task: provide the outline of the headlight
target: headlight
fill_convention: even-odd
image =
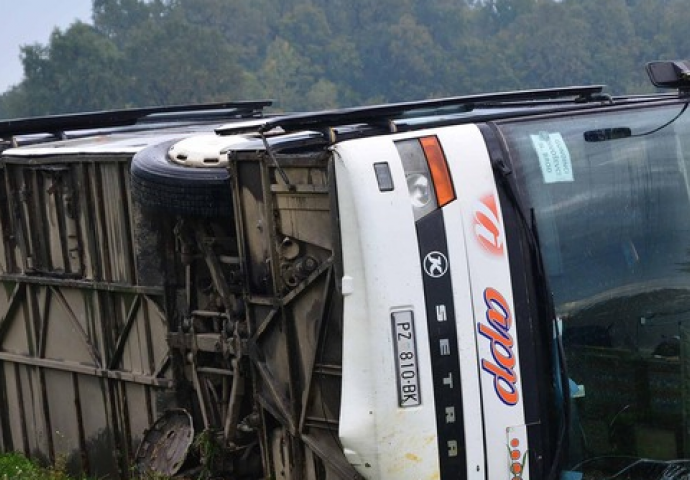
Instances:
[[[396,142],[396,146],[400,154],[407,181],[408,190],[414,214],[415,221],[421,218],[440,207],[444,206],[456,198],[445,156],[436,135],[421,138],[409,139]]]
[[[428,176],[420,173],[407,175],[407,183],[411,201],[413,208],[420,209],[426,207],[433,201],[435,203],[434,195],[432,189],[431,182]]]

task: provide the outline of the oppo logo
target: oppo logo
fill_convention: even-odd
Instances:
[[[492,288],[487,288],[484,292],[484,299],[486,307],[486,323],[478,323],[478,333],[490,342],[491,359],[481,359],[481,369],[493,377],[493,385],[498,398],[504,403],[510,406],[516,405],[519,400],[519,393],[517,387],[518,378],[515,371],[516,361],[513,349],[514,341],[510,331],[513,321],[511,312],[507,302],[500,292]]]
[[[474,214],[474,232],[481,246],[490,253],[495,255],[502,256],[504,251],[504,236],[499,219],[496,199],[493,194],[488,194],[476,202]]]

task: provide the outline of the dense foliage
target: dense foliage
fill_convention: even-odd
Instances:
[[[226,100],[273,98],[279,110],[314,109],[512,89],[599,83],[607,84],[612,93],[636,93],[652,90],[643,71],[646,61],[690,57],[690,37],[684,34],[690,15],[686,0],[283,0],[93,0],[93,24],[76,23],[64,31],[54,30],[48,45],[24,45],[20,53],[24,68],[24,80],[0,96],[0,117],[8,118],[77,111]]]

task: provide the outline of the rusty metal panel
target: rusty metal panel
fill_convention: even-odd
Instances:
[[[2,238],[1,247],[3,251],[3,255],[0,259],[2,263],[2,269],[0,273],[10,273],[18,271],[17,265],[21,262],[20,252],[18,246],[18,239],[16,222],[14,212],[14,204],[10,195],[11,187],[7,170],[4,165],[0,165],[0,171],[2,175],[2,179],[0,183],[0,228],[2,231]]]
[[[50,158],[41,160],[39,164],[5,160],[1,195],[7,198],[4,214],[0,213],[3,238],[3,272],[52,274],[110,282],[135,284],[135,262],[132,239],[131,203],[129,193],[128,163],[124,157],[93,159],[79,157],[79,161],[67,162],[63,158],[52,163]],[[16,266],[7,258],[20,255]]]
[[[101,192],[98,198],[102,203],[101,232],[102,236],[101,241],[108,251],[108,257],[103,259],[106,274],[105,279],[109,281],[133,283],[134,266],[129,210],[128,193],[128,164],[104,163],[97,165],[99,171],[97,188],[94,193]]]
[[[0,318],[0,358],[15,360],[12,355],[21,356],[29,364],[54,367],[58,363],[65,363],[64,370],[89,372],[117,379],[117,374],[108,375],[108,371],[121,372],[120,376],[140,377],[141,381],[149,384],[166,383],[164,368],[169,356],[166,338],[168,324],[155,296],[132,288],[127,291],[113,291],[40,284],[40,280],[34,280],[38,283],[20,282],[3,282],[5,288],[0,290],[0,307],[5,307]]]
[[[3,394],[13,415],[8,416],[2,426],[2,437],[11,439],[13,447],[31,455],[54,460],[57,455],[65,455],[77,466],[77,470],[92,471],[94,463],[81,453],[91,444],[98,446],[99,465],[103,460],[103,452],[118,451],[121,456],[111,462],[121,470],[128,469],[130,460],[146,427],[162,412],[158,409],[160,392],[171,391],[171,372],[166,367],[168,359],[165,319],[151,296],[138,293],[100,291],[17,282],[12,295],[4,294],[4,305],[17,304],[3,320],[0,341],[0,360],[4,364]],[[120,311],[120,318],[110,315]]]
[[[7,177],[7,203],[10,208],[8,222],[22,257],[17,270],[45,273],[51,272],[77,276],[81,275],[78,257],[79,250],[76,240],[76,225],[73,218],[73,202],[74,193],[69,168],[65,166],[51,166],[41,165],[28,168],[17,168],[6,166]],[[11,242],[6,241],[7,247],[12,247]]]
[[[18,414],[23,410],[23,404],[20,399],[20,397],[18,365],[7,362],[2,362],[2,377],[4,389],[3,394],[4,406],[1,425],[3,441],[8,451],[21,450],[26,451],[24,442],[26,435],[24,419],[23,415]],[[15,414],[10,415],[10,412],[15,412]]]
[[[122,343],[121,368],[128,371],[152,375],[158,370],[167,357],[168,351],[166,341],[167,327],[162,313],[155,303],[145,296],[139,296],[131,305],[127,316],[128,336],[126,341]]]
[[[0,208],[0,377],[0,396],[5,412],[0,413],[0,445],[3,450],[17,450],[47,462],[66,457],[71,468],[99,478],[129,478],[132,458],[146,428],[174,401],[172,375],[167,337],[168,331],[163,287],[138,286],[129,187],[129,157],[113,155],[99,158],[86,156],[26,158],[3,158],[0,170],[0,198],[7,198]]]
[[[332,249],[330,205],[331,200],[328,195],[328,177],[323,164],[314,167],[290,168],[285,169],[286,174],[293,184],[291,188],[275,184],[271,185],[271,190],[274,194],[275,207],[279,218],[278,223],[280,231],[286,235],[326,249]]]
[[[81,452],[83,456],[84,470],[89,471],[96,478],[101,478],[107,474],[118,471],[118,462],[114,435],[109,414],[109,401],[105,384],[107,380],[90,376],[79,375],[78,382],[79,397],[81,401],[81,425],[86,445],[86,450]]]
[[[128,413],[129,414],[128,423],[131,431],[129,448],[131,452],[135,452],[141,441],[145,429],[152,425],[159,416],[163,413],[156,410],[155,405],[152,405],[149,387],[144,386],[130,383],[131,384],[124,384],[125,394],[129,404]]]
[[[16,393],[20,408],[22,435],[24,449],[27,454],[31,454],[38,457],[53,458],[50,431],[46,416],[45,391],[43,387],[42,376],[40,369],[18,365],[16,369],[17,378]]]
[[[135,283],[134,272],[134,254],[132,246],[132,233],[130,213],[131,205],[129,194],[128,163],[120,161],[103,162],[92,159],[74,167],[74,181],[81,199],[78,206],[77,218],[80,224],[91,228],[80,228],[80,243],[83,247],[84,276],[89,279],[127,283],[131,284]]]
[[[12,239],[12,234],[9,223],[9,215],[7,197],[7,190],[5,168],[0,165],[0,274],[8,272],[11,270],[11,266],[13,250],[9,246]]]
[[[74,173],[76,190],[79,194],[80,199],[76,211],[76,219],[79,226],[89,227],[91,228],[79,228],[79,241],[81,248],[81,259],[83,266],[83,274],[85,278],[94,279],[99,278],[102,270],[99,266],[99,257],[100,253],[97,242],[97,219],[96,214],[98,203],[98,199],[94,202],[93,194],[92,179],[95,179],[95,174],[91,173],[97,168],[92,162],[84,162],[74,166]]]
[[[51,428],[47,433],[53,446],[54,458],[62,457],[67,458],[72,454],[81,450],[79,426],[79,413],[77,409],[77,397],[73,383],[73,373],[46,369],[44,372],[45,390],[50,396],[47,406],[47,419]]]
[[[45,310],[39,313],[43,319],[42,331],[43,335],[39,340],[41,347],[40,358],[54,359],[59,361],[70,362],[98,367],[102,367],[101,355],[96,349],[94,343],[98,338],[98,333],[92,331],[87,324],[88,320],[98,320],[86,317],[86,310],[81,292],[75,289],[65,288],[46,287],[39,290],[45,290],[41,296],[45,298]]]
[[[317,196],[313,194],[283,193],[276,197],[276,203],[279,214],[279,221],[281,232],[291,237],[328,249],[332,249],[330,223],[330,199],[326,196]]]
[[[0,291],[0,306],[2,314],[0,318],[0,348],[4,351],[17,354],[30,355],[35,349],[35,345],[29,341],[34,338],[33,329],[33,325],[28,319],[28,306],[25,300],[28,286],[20,282],[3,282],[3,287]]]

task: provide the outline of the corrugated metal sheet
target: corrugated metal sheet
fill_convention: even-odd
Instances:
[[[126,478],[131,470],[130,461],[146,428],[160,415],[172,396],[172,376],[169,366],[169,352],[166,339],[168,327],[163,309],[163,288],[139,285],[129,192],[128,156],[116,155],[4,159],[0,167],[0,284],[0,400],[5,407],[0,412],[0,448],[5,451],[15,450],[50,461],[66,456],[72,468],[103,478]]]

